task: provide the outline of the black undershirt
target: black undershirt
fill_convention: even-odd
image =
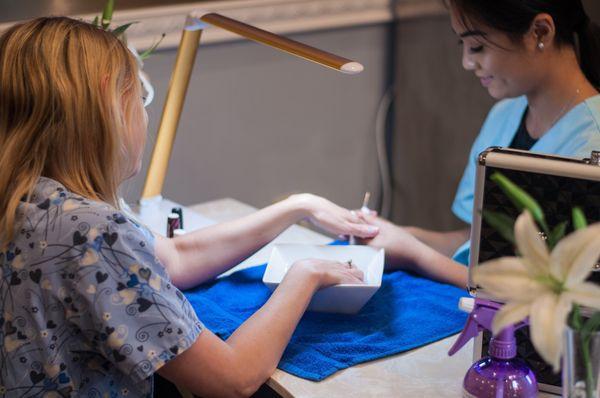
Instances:
[[[530,150],[534,144],[539,140],[532,138],[527,130],[526,123],[526,119],[528,112],[527,110],[523,116],[520,124],[518,128],[517,132],[509,146],[509,148],[523,150]]]

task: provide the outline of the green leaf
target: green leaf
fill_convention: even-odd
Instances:
[[[96,16],[92,22],[93,27],[94,26],[98,26],[99,20],[99,16]]]
[[[492,227],[505,239],[513,244],[515,244],[514,226],[515,220],[512,218],[504,214],[486,210],[483,213],[483,217],[486,222]]]
[[[127,29],[133,24],[137,23],[139,22],[132,22],[122,25],[119,26],[113,30],[112,31],[113,34],[117,36],[124,34]]]
[[[550,235],[548,238],[549,247],[552,248],[565,236],[568,223],[569,222],[565,221],[557,225],[552,231]]]
[[[586,228],[588,224],[584,213],[582,209],[578,207],[576,207],[572,209],[572,216],[574,229],[577,230]]]
[[[574,330],[578,331],[581,331],[583,322],[580,310],[580,306],[577,304],[573,304],[573,309],[571,315],[571,326]]]
[[[141,53],[139,56],[142,61],[146,60],[155,50],[162,41],[164,38],[166,34],[164,33],[163,33],[160,39],[155,43],[148,49]]]
[[[107,1],[103,10],[102,17],[102,25],[103,29],[107,29],[111,23],[114,9],[114,0],[107,0]]]
[[[596,312],[592,317],[587,320],[583,326],[582,331],[581,329],[582,336],[584,339],[588,339],[591,334],[592,333],[596,331],[600,328],[600,312]]]
[[[536,221],[540,224],[546,234],[549,235],[549,229],[546,223],[544,214],[542,209],[538,202],[530,195],[514,183],[500,172],[495,172],[491,175],[490,179],[498,184],[498,185],[519,211],[528,210]]]

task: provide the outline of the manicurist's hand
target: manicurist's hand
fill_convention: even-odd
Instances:
[[[362,271],[355,266],[351,264],[318,259],[304,259],[294,263],[286,275],[286,278],[306,277],[307,275],[314,281],[316,290],[322,288],[338,284],[351,284],[364,283],[364,275]]]
[[[339,206],[328,200],[318,196],[311,194],[304,193],[291,196],[289,200],[294,201],[305,210],[307,216],[311,223],[320,228],[335,235],[352,235],[367,239],[373,238],[378,234],[379,230],[376,225],[371,225],[364,219],[360,217],[357,213]]]

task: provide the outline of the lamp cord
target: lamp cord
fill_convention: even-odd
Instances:
[[[390,170],[390,165],[388,157],[386,137],[386,124],[391,107],[395,97],[395,90],[391,85],[383,95],[378,106],[375,124],[375,133],[377,156],[381,189],[381,206],[380,215],[385,218],[389,218],[391,211],[391,206],[393,194],[392,187],[392,182]]]

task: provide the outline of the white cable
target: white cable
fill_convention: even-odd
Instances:
[[[386,123],[391,106],[395,95],[392,85],[386,91],[379,104],[376,116],[375,130],[375,134],[377,154],[381,186],[381,208],[380,215],[385,218],[389,218],[391,212],[392,194],[392,183],[386,144]]]

